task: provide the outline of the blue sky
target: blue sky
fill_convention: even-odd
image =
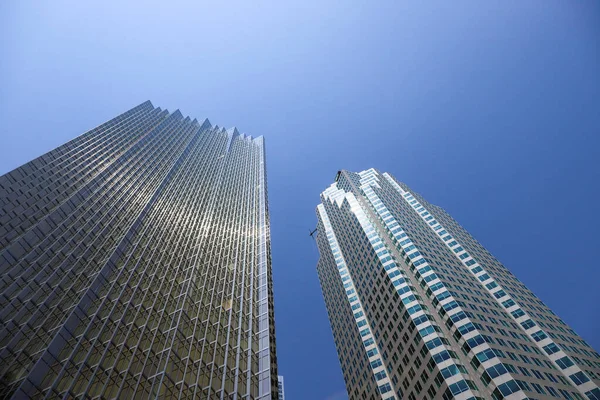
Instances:
[[[271,217],[278,359],[289,400],[344,400],[345,390],[315,270],[318,253],[307,232],[317,223],[314,212],[320,193],[332,182],[338,169],[361,170],[373,167],[394,174],[432,202],[445,208],[534,292],[598,351],[600,347],[600,271],[597,253],[600,183],[600,4],[592,1],[387,2],[309,1],[261,2],[191,2],[21,1],[0,3],[0,175],[148,99],[158,106],[223,125],[266,138]]]

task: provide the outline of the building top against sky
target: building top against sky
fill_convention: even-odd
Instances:
[[[276,399],[278,392],[269,222],[264,139],[242,135],[234,128],[226,129],[157,108],[147,101],[0,177],[0,338],[0,398],[87,397],[124,398],[239,398]]]
[[[335,182],[321,193],[321,204],[317,206],[319,260],[317,268],[339,358],[350,399],[381,396],[385,400],[405,398],[507,398],[511,399],[556,397],[600,399],[600,355],[584,341],[448,214],[441,208],[428,202],[389,174],[370,169],[358,173],[339,171]]]

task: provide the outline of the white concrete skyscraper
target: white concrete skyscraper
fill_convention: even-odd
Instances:
[[[359,173],[340,171],[332,185],[321,194],[321,203],[317,208],[318,223],[317,238],[320,256],[317,268],[339,358],[350,399],[538,399],[555,398],[600,400],[600,356],[513,275],[443,209],[428,202],[389,174],[370,169]]]

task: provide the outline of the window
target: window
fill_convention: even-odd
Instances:
[[[379,392],[382,394],[386,393],[392,390],[390,385],[391,384],[387,383],[386,384],[379,386]]]
[[[505,366],[508,371],[512,373],[516,373],[516,369],[510,364],[506,363],[502,364]]]
[[[472,348],[474,348],[481,344],[485,343],[486,342],[482,335],[477,335],[472,338],[467,340],[467,344]]]
[[[586,396],[591,400],[600,400],[600,389],[596,388],[585,393]]]
[[[548,337],[542,330],[536,332],[531,335],[536,342],[538,342]]]
[[[509,299],[507,300],[503,302],[502,301],[502,305],[506,308],[508,308],[516,304],[515,303],[512,299],[511,299]]]
[[[526,319],[528,320],[521,322],[521,326],[525,329],[529,329],[537,325],[530,319]]]
[[[421,310],[423,310],[422,309],[421,305],[418,304],[414,306],[407,309],[407,310],[409,314],[413,314]]]
[[[558,380],[554,377],[555,376],[549,373],[545,372],[544,372],[544,373],[549,380],[555,383],[558,383]]]
[[[460,372],[459,367],[453,364],[448,367],[441,369],[440,371],[443,377],[446,379],[450,377],[459,373]]]
[[[491,282],[485,285],[489,290],[491,290],[497,287],[498,286],[496,282],[494,281]]]
[[[545,386],[545,387],[550,394],[554,397],[559,397],[558,393],[554,388],[547,386]]]
[[[532,385],[535,391],[540,394],[544,394],[545,395],[546,393],[540,384],[532,383]]]
[[[456,395],[465,391],[469,389],[469,385],[468,387],[466,380],[462,380],[450,385],[449,388],[453,395]]]
[[[536,369],[532,369],[533,373],[537,378],[541,380],[545,380],[544,376],[538,371]]]
[[[417,326],[429,320],[427,316],[428,315],[422,315],[420,316],[415,318],[413,321]]]
[[[504,365],[500,363],[486,369],[486,371],[492,379],[504,374],[508,372]]]
[[[426,345],[429,349],[433,349],[443,344],[441,340],[441,339],[436,337],[436,338],[433,339],[425,343]]]
[[[482,351],[476,354],[477,359],[481,362],[484,362],[495,357],[496,357],[496,355],[493,349],[490,348]]]
[[[467,318],[467,316],[464,311],[461,311],[451,316],[451,320],[456,323],[457,322],[463,319]]]
[[[436,295],[436,299],[437,297],[438,301],[441,301],[449,297],[450,297],[450,294],[447,290]]]
[[[555,343],[551,343],[543,347],[543,348],[546,352],[549,355],[553,354],[561,350],[560,349]]]
[[[522,375],[527,376],[531,376],[531,374],[528,369],[524,367],[518,366],[518,368]]]
[[[580,385],[590,380],[584,372],[580,371],[578,372],[573,374],[569,376],[572,381],[577,385]]]
[[[569,367],[574,365],[574,364],[569,357],[566,356],[556,360],[557,365],[563,370]]]
[[[469,332],[476,329],[473,323],[471,322],[468,323],[459,327],[458,329],[460,333],[464,335]]]
[[[446,350],[444,350],[432,356],[433,360],[438,364],[450,358],[452,358],[451,357],[450,353]]]
[[[429,335],[430,334],[434,333],[435,331],[433,326],[429,326],[419,330],[420,335],[423,337],[425,337]]]
[[[399,295],[401,295],[410,291],[410,287],[408,286],[405,286],[396,290]],[[406,281],[402,278],[399,280],[397,280],[392,282],[394,286],[398,286]]]
[[[520,388],[515,380],[511,380],[498,386],[498,390],[502,393],[503,396],[507,396],[520,390]]]

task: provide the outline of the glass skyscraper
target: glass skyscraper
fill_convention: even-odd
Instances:
[[[600,356],[517,279],[443,209],[428,202],[389,174],[370,169],[359,173],[340,171],[334,183],[323,192],[317,209],[318,221],[317,242],[320,254],[317,269],[347,389],[350,399],[540,399],[545,398],[600,399]]]
[[[264,138],[254,138],[187,117],[156,108],[148,101],[101,125],[38,158],[0,177],[0,398],[89,398],[274,399],[278,397]]]

